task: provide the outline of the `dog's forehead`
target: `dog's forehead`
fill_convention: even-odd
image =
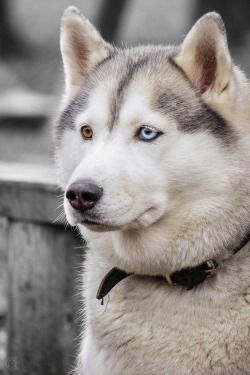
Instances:
[[[58,135],[60,140],[61,135],[66,127],[74,128],[76,121],[81,122],[89,121],[93,124],[107,127],[111,131],[122,119],[123,123],[130,122],[144,112],[144,118],[148,112],[157,112],[164,116],[171,117],[175,119],[181,131],[186,132],[207,131],[221,140],[223,144],[229,144],[234,137],[232,130],[222,117],[205,104],[182,70],[176,65],[173,57],[176,51],[160,48],[149,51],[145,49],[137,51],[131,50],[119,52],[109,58],[99,65],[88,77],[81,92],[61,115],[58,127]]]
[[[130,123],[143,118],[147,118],[151,113],[158,110],[154,104],[155,93],[157,89],[153,87],[152,82],[143,76],[143,73],[134,78],[121,93],[119,82],[110,80],[104,81],[93,90],[89,99],[88,107],[82,112],[82,118],[90,119],[93,124],[106,126],[111,132],[115,126],[122,124],[130,124]],[[79,120],[81,123],[81,113],[79,116]]]
[[[171,64],[166,56],[146,55],[139,56],[133,59],[127,55],[126,58],[116,57],[98,70],[90,79],[87,86],[91,87],[91,82],[95,82],[95,86],[89,91],[88,104],[87,109],[83,108],[84,115],[91,118],[94,123],[104,123],[112,130],[114,126],[121,122],[124,123],[129,122],[135,118],[140,117],[147,112],[157,111],[161,110],[158,101],[162,98],[163,94],[167,92],[169,101],[174,100],[175,102],[179,92],[183,93],[184,86],[191,92],[189,83],[185,82],[184,85],[174,85],[180,78],[180,72]],[[172,96],[170,92],[176,92]]]

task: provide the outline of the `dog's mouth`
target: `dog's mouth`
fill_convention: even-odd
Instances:
[[[147,222],[144,218],[146,214],[152,210],[153,210],[153,207],[151,207],[147,209],[135,219],[128,223],[123,224],[119,224],[102,221],[91,218],[83,218],[80,220],[80,224],[85,226],[89,229],[93,231],[99,232],[102,231],[115,231],[125,229],[129,229],[132,224],[133,229],[134,227],[139,228],[142,224],[142,222]]]
[[[92,226],[100,225],[104,225],[103,224],[96,221],[91,220],[87,219],[85,219],[81,222],[84,224]]]
[[[120,230],[121,228],[121,226],[113,225],[111,225],[107,223],[86,219],[84,219],[79,223],[94,231],[100,232],[109,231]]]

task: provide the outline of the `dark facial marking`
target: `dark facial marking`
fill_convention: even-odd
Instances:
[[[56,137],[59,142],[62,137],[62,133],[63,135],[64,130],[68,128],[74,130],[74,121],[77,114],[83,111],[87,107],[90,95],[94,88],[96,82],[92,80],[90,75],[89,80],[87,76],[85,83],[84,81],[84,86],[83,90],[79,92],[79,93],[61,114],[57,122],[56,127]],[[110,51],[110,55],[103,60],[96,66],[95,71],[100,69],[110,60],[114,57],[116,53],[115,49]]]
[[[223,118],[199,98],[197,97],[195,101],[190,100],[186,100],[182,97],[168,90],[168,92],[160,94],[155,105],[161,112],[174,118],[177,122],[181,131],[189,133],[193,133],[199,131],[207,131],[209,132],[218,138],[223,139],[223,143],[229,144],[234,136],[233,131]]]
[[[196,103],[185,101],[181,96],[174,96],[173,101],[177,103],[179,109],[171,112],[178,122],[181,130],[190,133],[198,131],[206,130],[218,138],[222,140],[225,145],[230,143],[237,137],[231,126],[226,122],[224,118],[211,108],[202,100],[200,91],[199,93],[183,70],[177,65],[172,57],[170,57],[169,61],[173,68],[179,71],[188,83],[198,99]],[[159,104],[162,109],[168,110],[169,103],[160,96]],[[212,66],[206,66],[207,69],[214,68],[215,61],[208,60],[212,63]],[[203,82],[204,85],[212,82],[206,80],[212,78],[209,76]],[[225,32],[223,23],[219,23],[221,31]],[[195,107],[198,108],[194,111]]]
[[[117,121],[122,103],[124,98],[125,92],[131,82],[131,81],[134,76],[144,65],[148,63],[149,59],[149,57],[145,57],[140,60],[136,62],[129,60],[126,66],[126,72],[122,79],[120,81],[117,88],[115,95],[112,99],[111,106],[111,114],[109,122],[109,127],[111,132]]]
[[[56,129],[56,137],[58,141],[60,141],[65,130],[68,129],[74,129],[74,120],[77,114],[81,112],[87,105],[89,96],[87,92],[83,93],[73,100],[61,114],[57,122]]]

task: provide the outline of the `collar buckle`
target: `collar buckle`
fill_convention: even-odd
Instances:
[[[205,271],[207,275],[206,277],[209,278],[215,276],[217,273],[217,268],[218,264],[212,259],[208,261],[207,260],[206,264],[208,268],[206,271],[205,269]]]
[[[217,273],[217,269],[218,265],[216,261],[214,259],[210,259],[199,266],[193,268],[191,267],[186,268],[171,274],[172,275],[165,275],[165,278],[169,286],[180,285],[184,285],[189,287],[190,289],[204,281],[206,278],[210,278],[216,275]]]
[[[174,283],[172,280],[171,275],[165,275],[165,279],[166,279],[168,285],[171,286],[177,285],[177,283]]]

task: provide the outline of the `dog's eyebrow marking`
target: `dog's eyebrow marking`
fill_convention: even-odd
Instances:
[[[72,101],[61,114],[57,121],[56,126],[56,132],[55,132],[57,141],[60,141],[65,130],[68,128],[73,130],[74,128],[74,119],[77,113],[79,113],[81,109],[79,105],[76,101]]]
[[[74,121],[77,115],[81,112],[87,107],[89,96],[90,95],[89,91],[85,91],[84,93],[81,92],[64,110],[61,114],[57,122],[56,127],[56,136],[59,141],[60,141],[64,132],[67,128],[73,130],[75,127],[75,123]]]
[[[123,102],[125,91],[128,87],[132,80],[135,74],[149,62],[149,56],[145,56],[147,57],[144,57],[138,61],[134,62],[130,60],[127,62],[126,67],[126,73],[123,77],[118,84],[118,85],[111,100],[110,111],[110,118],[108,123],[110,131],[111,132],[117,122],[117,120],[119,116],[121,106]]]
[[[73,130],[75,127],[74,121],[77,115],[86,109],[88,105],[90,97],[96,84],[96,80],[89,77],[91,79],[87,79],[84,85],[84,90],[80,90],[79,94],[78,94],[64,110],[61,114],[57,121],[56,126],[56,138],[60,141],[65,130],[68,128]],[[99,70],[115,56],[117,52],[114,49],[109,55],[96,66],[95,71]]]
[[[230,144],[235,138],[235,133],[228,123],[217,113],[199,98],[197,97],[196,109],[194,109],[193,103],[189,102],[182,97],[168,90],[168,92],[162,92],[158,97],[156,101],[157,102],[152,105],[165,115],[168,115],[174,118],[177,122],[180,130],[184,132],[191,133],[199,131],[207,131],[223,141],[224,144]]]

